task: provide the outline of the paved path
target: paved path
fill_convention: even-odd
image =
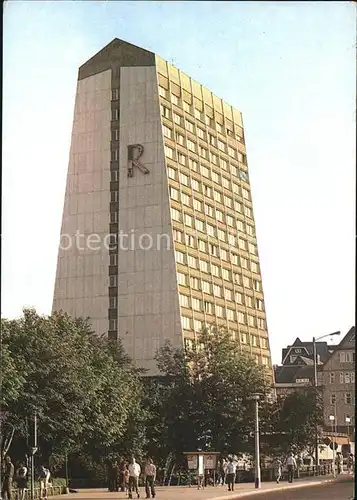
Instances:
[[[295,480],[293,484],[285,482],[278,484],[271,482],[262,483],[261,489],[255,489],[253,483],[245,483],[235,484],[235,492],[228,492],[226,487],[219,486],[215,487],[208,487],[202,490],[198,490],[195,486],[190,487],[186,486],[178,487],[174,486],[170,487],[156,487],[157,494],[156,498],[160,500],[232,500],[247,496],[251,497],[257,495],[283,491],[294,490],[304,488],[312,488],[319,485],[330,483],[335,481],[332,476],[325,476],[323,477]],[[104,489],[89,490],[83,489],[75,493],[65,495],[66,500],[119,500],[128,498],[125,493],[109,492]],[[140,498],[145,498],[145,490],[142,486],[140,489]],[[133,497],[135,500],[136,496],[134,493]]]

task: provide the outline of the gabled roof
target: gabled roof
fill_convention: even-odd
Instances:
[[[285,363],[290,353],[293,348],[298,347],[304,348],[307,352],[306,353],[306,357],[313,357],[313,342],[302,342],[298,337],[291,346],[290,344],[287,348],[282,349],[282,364],[286,364]],[[324,363],[329,357],[331,347],[336,347],[334,346],[330,346],[325,342],[316,342],[316,353],[322,363]]]
[[[329,356],[324,364],[324,367],[332,358],[332,357],[336,355],[340,350],[349,349],[354,349],[355,351],[355,326],[352,326],[345,336],[342,339],[339,344],[334,346],[330,346],[331,348],[334,347],[333,348],[329,354]]]
[[[295,383],[296,379],[302,379],[304,378],[312,380],[314,376],[313,366],[309,365],[307,366],[285,365],[275,367],[275,383]]]

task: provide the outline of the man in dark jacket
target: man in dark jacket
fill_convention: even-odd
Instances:
[[[5,500],[11,500],[12,486],[13,479],[14,473],[14,465],[12,464],[10,456],[7,455],[5,458],[3,483],[1,491],[2,499]]]

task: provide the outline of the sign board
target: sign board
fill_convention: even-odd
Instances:
[[[216,467],[216,456],[214,455],[206,455],[205,458],[205,469],[214,470]]]
[[[196,470],[197,468],[197,455],[187,455],[188,469],[192,470]]]
[[[297,378],[295,382],[298,383],[309,383],[310,379],[308,378]]]

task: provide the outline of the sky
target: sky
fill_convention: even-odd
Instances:
[[[51,310],[69,154],[78,67],[116,37],[154,52],[188,74],[243,113],[250,177],[273,363],[281,362],[281,349],[299,337],[305,341],[339,330],[344,334],[355,322],[355,185],[356,149],[355,145],[356,69],[355,53],[356,6],[351,2],[198,2],[32,1],[8,1],[4,6],[3,79],[3,155],[1,305],[2,317],[18,317],[25,306],[33,306],[41,314],[49,314]]]

